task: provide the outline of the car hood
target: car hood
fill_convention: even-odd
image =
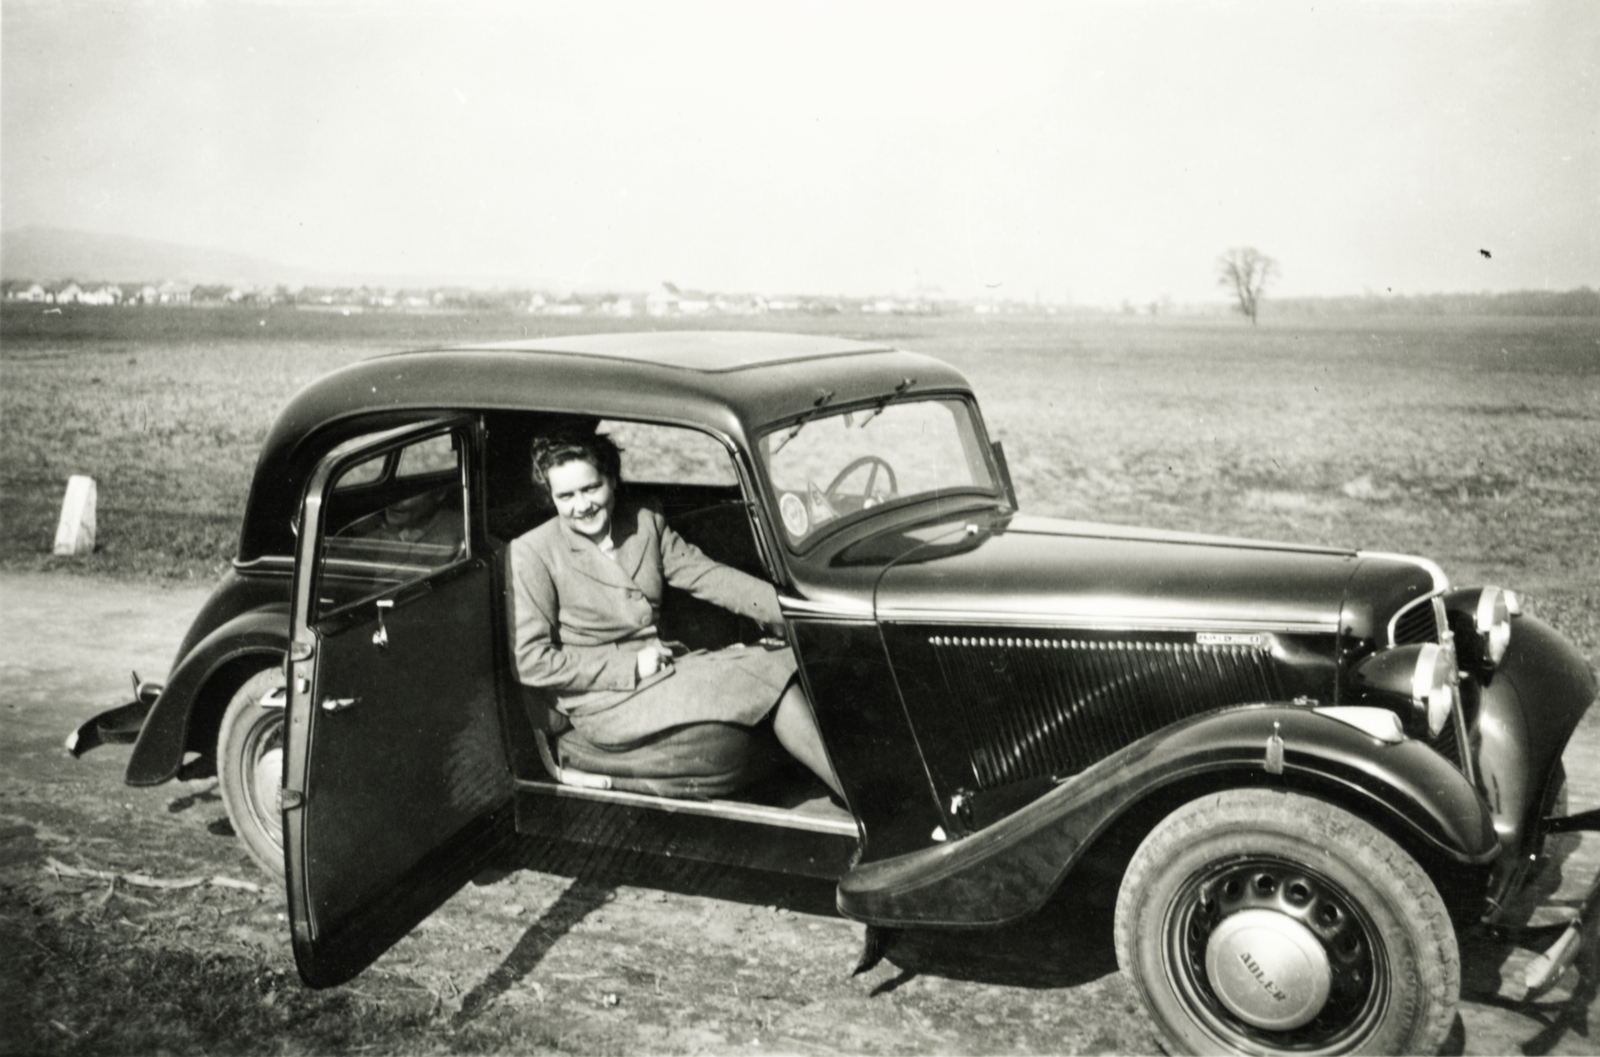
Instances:
[[[901,531],[912,538],[880,578],[874,598],[878,618],[891,622],[1011,626],[1239,631],[1337,632],[1347,587],[1363,558],[1354,551],[1022,516],[992,515],[928,524]]]

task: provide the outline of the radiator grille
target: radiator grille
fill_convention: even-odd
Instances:
[[[1278,699],[1282,696],[1274,660],[1261,646],[1030,638],[933,636],[928,640],[963,724],[975,782],[979,791],[1030,778],[1071,775],[1148,734],[1195,715],[1231,705]]]
[[[1443,603],[1437,597],[1419,600],[1398,614],[1393,623],[1392,645],[1404,645],[1422,643],[1439,642],[1446,629]]]
[[[1430,742],[1431,747],[1459,770],[1464,770],[1464,762],[1456,725],[1456,718],[1453,714],[1445,724],[1439,735]],[[1458,711],[1461,705],[1458,700],[1454,707]]]

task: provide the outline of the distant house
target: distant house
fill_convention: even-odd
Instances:
[[[764,314],[768,308],[767,300],[757,295],[717,295],[711,298],[711,308],[720,313],[738,315],[749,315]]]
[[[121,288],[115,284],[105,283],[91,290],[82,290],[79,295],[78,300],[81,304],[104,306],[113,306],[121,304],[123,295]]]
[[[53,286],[50,291],[51,295],[50,300],[57,304],[77,303],[83,293],[82,288],[74,281],[69,281]]]
[[[665,283],[666,288],[649,293],[645,299],[645,306],[647,314],[657,317],[671,315],[676,311],[681,299],[675,288]]]
[[[5,284],[5,300],[36,303],[43,303],[50,301],[50,294],[42,284],[34,281],[20,281]]]
[[[158,288],[158,299],[160,304],[177,304],[186,305],[190,303],[195,288],[194,284],[175,281],[168,281],[161,284]]]

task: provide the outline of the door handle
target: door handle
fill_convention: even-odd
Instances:
[[[372,636],[372,644],[379,649],[386,649],[389,642],[388,632],[384,620],[385,612],[393,608],[396,602],[393,598],[377,600],[376,607],[379,626]]]
[[[359,702],[360,698],[339,698],[325,697],[321,702],[321,707],[323,711],[330,713],[340,712],[349,709]]]

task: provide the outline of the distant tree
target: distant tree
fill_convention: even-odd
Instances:
[[[1278,276],[1278,263],[1253,247],[1237,247],[1228,250],[1217,259],[1217,283],[1230,290],[1234,296],[1238,310],[1249,318],[1252,325],[1256,325],[1260,302],[1268,282]]]

